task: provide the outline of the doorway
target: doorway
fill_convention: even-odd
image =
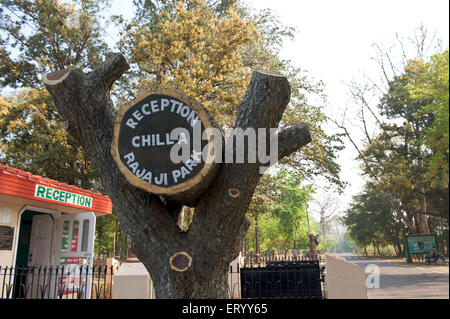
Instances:
[[[40,209],[25,208],[20,215],[19,231],[16,238],[17,244],[14,273],[13,298],[67,298],[75,295],[90,299],[93,274],[92,269],[96,218],[93,212],[87,212],[72,214],[58,213],[47,210],[40,211]]]
[[[15,267],[25,267],[33,265],[48,265],[50,261],[50,256],[53,232],[53,217],[49,214],[30,210],[26,210],[21,214],[15,262]]]
[[[14,288],[13,292],[14,298],[23,298],[25,293],[23,288],[27,286],[27,277],[31,267],[48,265],[50,261],[51,249],[53,233],[53,220],[52,215],[31,210],[25,210],[20,214],[19,233],[17,239],[17,246],[15,262],[15,270]]]

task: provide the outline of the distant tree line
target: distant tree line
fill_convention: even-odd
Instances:
[[[351,85],[351,94],[359,109],[357,124],[352,125],[361,127],[362,143],[348,130],[351,120],[335,121],[356,149],[363,174],[367,180],[364,190],[353,198],[353,202],[343,218],[343,222],[347,225],[351,236],[362,249],[372,245],[374,252],[379,252],[381,247],[391,246],[398,255],[405,255],[404,234],[427,234],[432,233],[437,235],[442,249],[448,254],[449,240],[449,195],[448,191],[449,139],[449,48],[442,48],[441,43],[427,33],[426,28],[420,27],[411,38],[414,56],[407,58],[407,43],[398,36],[398,47],[401,48],[400,63],[394,54],[380,45],[375,46],[377,53],[375,59],[380,67],[381,81],[369,79],[365,82],[354,81]],[[433,54],[427,54],[427,49],[433,50]],[[370,126],[371,121],[377,125]]]

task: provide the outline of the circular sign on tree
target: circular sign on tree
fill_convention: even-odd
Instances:
[[[213,128],[217,127],[205,108],[193,99],[181,92],[171,89],[165,89],[144,94],[120,110],[115,121],[113,141],[111,147],[112,154],[120,170],[131,184],[154,194],[160,195],[184,204],[194,204],[199,196],[208,186],[215,174],[214,149],[213,143],[215,137],[208,128]]]

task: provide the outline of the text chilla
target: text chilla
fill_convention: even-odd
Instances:
[[[150,103],[146,103],[132,113],[130,117],[126,121],[126,125],[132,129],[135,129],[141,120],[146,116],[160,112],[169,112],[178,114],[183,117],[193,128],[199,119],[195,111],[188,106],[179,101],[172,99],[162,98],[160,99],[151,100]]]
[[[177,141],[170,139],[170,132],[165,134],[154,134],[140,135],[134,136],[131,140],[132,145],[136,148],[152,147],[159,146],[172,145]],[[185,144],[189,144],[185,133],[181,133],[177,142],[177,144],[183,143]]]

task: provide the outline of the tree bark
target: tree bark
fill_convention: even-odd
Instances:
[[[397,239],[396,244],[398,252],[397,256],[401,257],[405,256],[404,255],[403,249],[401,244]]]
[[[419,220],[418,225],[419,223],[419,233],[422,234],[429,234],[428,218],[427,213],[427,208],[424,185],[419,187],[420,197],[421,195],[420,204],[420,210],[423,214],[418,214],[417,216]]]
[[[58,71],[47,75],[44,79],[45,86],[50,93],[61,116],[69,123],[67,131],[84,147],[87,157],[100,177],[106,193],[110,196],[124,233],[131,238],[133,251],[151,274],[157,298],[228,298],[227,272],[231,261],[237,257],[249,225],[245,215],[255,188],[260,178],[260,163],[226,163],[220,165],[218,173],[206,191],[198,198],[193,221],[187,232],[181,232],[162,199],[129,184],[116,165],[110,151],[113,134],[113,125],[116,114],[109,92],[113,83],[130,67],[122,54],[113,54],[90,74],[76,69]],[[244,98],[238,107],[234,128],[266,128],[268,137],[270,128],[277,128],[290,97],[290,87],[286,77],[270,72],[254,71]],[[279,159],[290,154],[311,141],[308,127],[303,123],[279,132]],[[171,257],[182,251],[191,257],[190,267],[184,272],[175,271],[170,265]]]
[[[256,213],[255,216],[255,253],[258,258],[260,257],[260,251],[259,234],[258,216],[258,213]]]

